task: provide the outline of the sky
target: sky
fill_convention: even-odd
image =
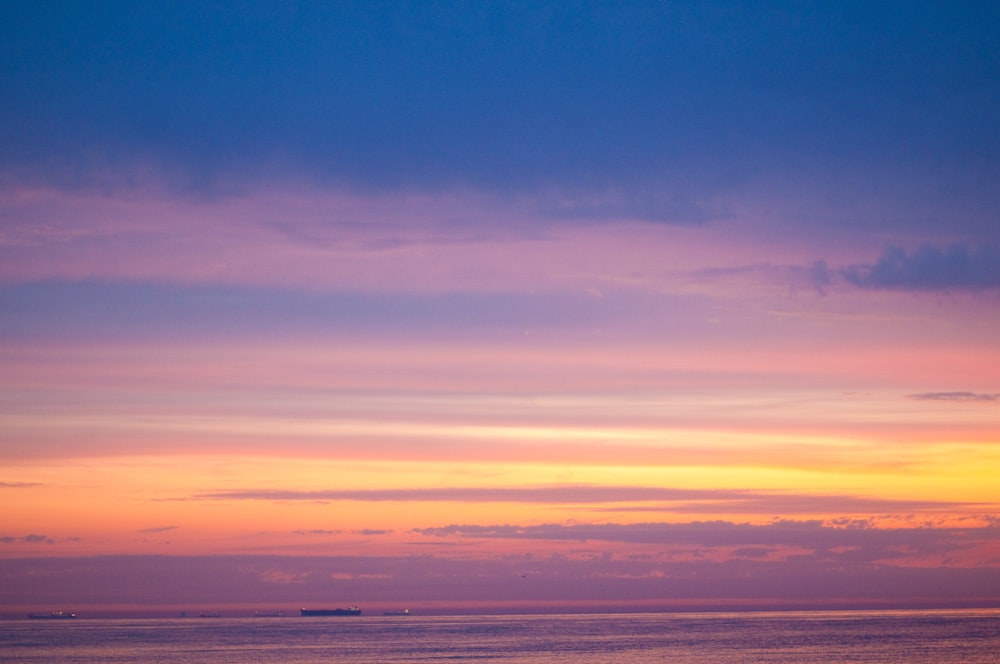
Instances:
[[[997,606],[1000,601],[1000,26],[1000,7],[990,2],[428,2],[3,3],[0,16],[0,611],[359,605],[368,610],[530,610],[556,607]]]

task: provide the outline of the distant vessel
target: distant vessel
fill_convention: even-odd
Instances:
[[[331,609],[311,609],[301,608],[300,615],[304,617],[348,616],[360,616],[362,612],[356,605],[346,609],[341,608]]]
[[[76,613],[59,611],[54,611],[47,613],[28,613],[28,619],[74,619],[77,617]]]
[[[217,618],[221,617],[220,612],[211,611],[213,612],[203,612],[199,614],[199,618]]]
[[[384,612],[383,615],[386,616],[406,616],[410,615],[408,608],[404,610],[400,612]]]
[[[284,613],[280,610],[271,612],[267,612],[255,611],[254,616],[257,617],[283,617]]]

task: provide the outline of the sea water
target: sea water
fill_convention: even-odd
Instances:
[[[54,621],[9,620],[0,622],[0,662],[9,662],[215,664],[350,662],[354,663],[517,662],[532,664],[625,662],[639,664],[666,662],[680,664],[773,663],[994,664],[1000,661],[1000,610],[970,611],[671,613],[656,614],[356,617],[338,618],[83,619]]]

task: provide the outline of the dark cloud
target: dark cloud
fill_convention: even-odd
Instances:
[[[999,150],[995,120],[999,11],[990,3],[821,3],[808,5],[584,2],[478,3],[450,2],[313,3],[250,8],[241,3],[141,5],[113,2],[98,13],[70,2],[55,12],[36,3],[3,3],[0,19],[5,74],[0,81],[0,168],[72,181],[102,173],[138,171],[151,160],[162,165],[182,187],[224,189],[237,179],[226,175],[275,168],[364,187],[456,185],[531,190],[566,182],[591,191],[624,191],[620,202],[583,205],[585,217],[624,214],[685,223],[705,217],[701,202],[721,187],[765,173],[864,171],[901,180],[916,173],[939,187],[937,176],[966,168],[988,182]],[[679,193],[649,194],[664,182],[678,183]]]
[[[18,488],[27,488],[41,486],[43,485],[41,483],[25,482],[0,482],[0,489],[9,488],[13,489]]]
[[[180,526],[164,526],[162,527],[153,527],[140,530],[137,532],[144,533],[155,533],[164,532],[177,529]]]
[[[966,391],[952,391],[950,392],[938,392],[911,394],[905,396],[909,399],[921,401],[942,401],[965,402],[996,402],[1000,401],[1000,393],[977,393]]]
[[[619,557],[581,547],[573,555],[536,552],[468,558],[443,549],[411,555],[379,556],[108,556],[0,559],[0,605],[37,604],[82,607],[104,604],[149,604],[152,598],[165,605],[216,606],[221,602],[292,609],[336,597],[374,611],[400,604],[484,602],[519,603],[527,610],[539,610],[540,603],[590,601],[602,609],[643,600],[661,602],[693,600],[704,609],[706,600],[716,600],[720,607],[733,600],[821,606],[834,601],[842,605],[863,605],[875,601],[888,605],[932,605],[942,602],[982,602],[993,607],[1000,590],[1000,570],[995,566],[917,566],[884,564],[876,552],[845,549],[798,556],[757,555],[777,548],[768,544],[737,548],[741,555],[722,560],[690,555],[678,557],[666,550],[643,557]],[[964,543],[959,532],[938,533],[945,540],[940,550],[947,552]],[[997,537],[997,531],[971,530],[967,542]]]
[[[340,533],[340,530],[318,529],[310,529],[308,530],[300,529],[292,532],[297,535],[335,535]]]
[[[921,291],[972,291],[1000,288],[1000,247],[993,245],[970,246],[962,244],[954,244],[944,247],[925,245],[911,252],[896,246],[888,246],[874,265],[853,266],[843,270],[842,274],[847,281],[861,288]]]

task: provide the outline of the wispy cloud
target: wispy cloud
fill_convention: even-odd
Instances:
[[[802,265],[786,265],[767,263],[760,263],[727,267],[713,267],[696,270],[690,274],[697,282],[704,283],[736,281],[747,280],[784,288],[803,289],[811,290],[821,295],[825,295],[828,289],[835,283],[836,272],[824,260],[816,260],[810,264]]]
[[[946,392],[938,392],[920,393],[905,395],[909,399],[920,401],[942,401],[965,402],[1000,402],[1000,393],[978,393],[967,391],[950,391]]]
[[[169,531],[178,529],[179,526],[174,525],[170,526],[152,527],[139,530],[138,532],[143,533],[157,533]]]
[[[198,500],[305,500],[385,502],[392,501],[519,502],[548,503],[599,503],[662,500],[733,500],[745,498],[750,492],[735,490],[709,490],[619,486],[583,485],[566,486],[500,487],[413,488],[366,490],[300,490],[266,489],[231,490],[196,494],[190,498]]]
[[[826,514],[890,514],[931,512],[991,506],[995,504],[972,503],[953,501],[892,499],[850,495],[789,493],[749,493],[745,497],[733,500],[708,501],[682,501],[665,505],[629,505],[597,508],[606,512],[622,511],[635,512],[673,512],[693,514],[716,514],[720,513],[792,515]]]
[[[562,505],[607,505],[604,511],[633,511],[705,513],[810,514],[894,513],[929,511],[977,506],[968,503],[926,500],[899,500],[848,495],[764,492],[744,490],[686,489],[658,487],[590,485],[564,486],[416,488],[365,490],[300,490],[266,489],[230,490],[197,494],[189,498],[195,500],[344,501],[377,502],[452,502],[474,503],[490,502]]]

